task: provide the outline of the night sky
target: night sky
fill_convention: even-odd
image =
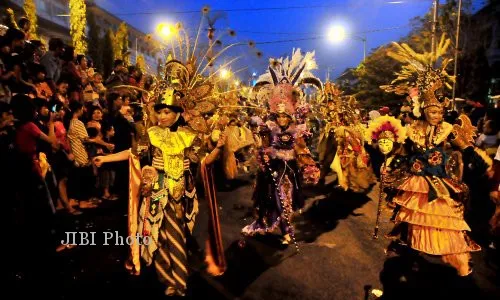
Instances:
[[[251,40],[257,43],[256,50],[245,46],[236,47],[228,55],[233,56],[241,56],[237,67],[248,66],[247,70],[238,74],[243,81],[253,72],[260,74],[264,72],[269,58],[290,55],[293,48],[299,48],[304,51],[316,50],[316,57],[319,67],[315,74],[325,80],[328,67],[331,69],[330,78],[334,78],[342,73],[346,68],[356,66],[363,60],[363,42],[354,38],[348,38],[339,44],[333,44],[323,37],[330,26],[339,24],[345,27],[348,34],[367,35],[367,52],[378,47],[407,35],[410,30],[409,21],[414,17],[423,15],[431,8],[432,0],[410,0],[402,1],[380,0],[307,0],[277,0],[271,1],[257,0],[132,0],[96,0],[97,4],[117,15],[128,23],[146,33],[154,32],[156,25],[160,22],[181,22],[191,30],[191,36],[195,35],[200,19],[202,6],[207,5],[213,10],[231,10],[245,8],[275,8],[290,7],[287,9],[244,11],[211,12],[220,16],[214,25],[218,33],[226,33],[230,28],[236,31],[236,37],[225,36],[221,40],[226,44]],[[267,42],[311,38],[317,39],[275,43],[257,44],[261,42]],[[264,56],[259,59],[255,53],[260,50]],[[374,30],[399,27],[395,29],[369,32]]]

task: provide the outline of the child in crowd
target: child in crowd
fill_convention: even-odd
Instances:
[[[111,165],[105,166],[103,165],[99,170],[98,179],[99,187],[103,189],[103,200],[117,200],[118,196],[110,193],[110,191],[113,186],[115,178],[115,172]],[[103,124],[101,131],[103,141],[110,144],[112,139],[115,134],[114,127],[108,124]],[[107,155],[113,152],[104,147],[103,146],[103,155]]]
[[[494,120],[489,120],[484,123],[483,129],[483,133],[477,138],[476,142],[476,146],[481,148],[487,152],[491,157],[495,156],[498,145],[499,140],[498,139],[498,132],[496,124]]]

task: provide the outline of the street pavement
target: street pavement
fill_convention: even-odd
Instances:
[[[389,222],[391,211],[383,206],[378,240],[372,237],[377,213],[378,185],[366,195],[335,190],[330,177],[325,187],[306,187],[304,191],[308,198],[303,212],[294,217],[298,252],[294,244],[287,247],[281,245],[278,235],[244,238],[240,235],[240,229],[252,222],[252,179],[240,178],[218,193],[219,214],[228,267],[224,275],[217,277],[208,276],[203,270],[202,252],[193,251],[191,258],[192,274],[189,283],[188,299],[375,299],[383,292],[381,299],[500,299],[497,253],[483,244],[483,251],[473,254],[474,273],[467,278],[458,278],[452,268],[442,263],[438,258],[417,254],[400,247],[394,247],[397,251],[386,251],[390,241],[383,237],[393,225]],[[43,295],[55,299],[81,299],[114,297],[164,299],[162,286],[157,281],[155,272],[144,266],[141,276],[128,275],[124,267],[128,249],[126,245],[103,245],[102,232],[117,232],[126,237],[126,201],[119,200],[112,202],[106,202],[99,208],[86,211],[81,217],[61,217],[59,230],[96,231],[96,246],[82,246],[59,253],[34,275],[25,270],[18,271],[9,286],[21,300],[35,293],[38,297]],[[208,220],[205,202],[200,198],[200,211],[194,233],[196,241],[190,248],[203,248]]]

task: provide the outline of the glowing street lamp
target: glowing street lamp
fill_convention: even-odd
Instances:
[[[328,36],[329,41],[337,43],[343,41],[347,36],[345,29],[345,28],[339,25],[335,25],[337,26],[332,26],[328,31],[327,38]],[[352,35],[348,35],[354,38],[363,42],[363,61],[367,60],[366,59],[366,41],[367,43],[366,37]]]
[[[328,31],[328,35],[327,33],[328,39],[332,42],[339,42],[344,40],[346,35],[345,28],[337,25],[338,26],[332,26]]]
[[[163,37],[163,38],[167,38],[171,36],[174,32],[174,29],[172,25],[164,23],[159,23],[156,29],[159,35]]]

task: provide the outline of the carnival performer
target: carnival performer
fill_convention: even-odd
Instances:
[[[464,202],[468,193],[468,186],[461,182],[463,167],[461,157],[475,165],[476,169],[486,171],[491,163],[486,155],[472,145],[475,129],[465,115],[459,116],[460,124],[452,125],[442,120],[447,99],[437,96],[436,92],[445,86],[449,86],[448,81],[455,79],[448,75],[445,69],[450,60],[446,59],[438,60],[439,56],[445,53],[449,42],[443,36],[436,51],[437,55],[429,53],[420,54],[412,50],[408,45],[394,43],[395,51],[389,52],[389,56],[403,63],[403,69],[391,85],[380,87],[386,91],[400,94],[406,91],[411,95],[413,106],[413,114],[419,119],[407,126],[407,138],[400,156],[392,160],[386,173],[397,172],[399,179],[393,183],[397,193],[392,201],[397,205],[396,226],[408,226],[402,233],[407,233],[406,243],[413,249],[432,255],[441,256],[442,260],[455,268],[460,276],[465,276],[473,272],[469,265],[471,251],[479,251],[480,247],[471,240],[466,233],[470,228],[464,219]],[[439,69],[435,65],[437,61],[443,62]],[[455,152],[451,145],[462,153]],[[416,82],[411,80],[417,78]]]
[[[234,113],[229,116],[229,122],[223,131],[226,137],[226,141],[222,157],[226,179],[231,180],[237,177],[239,169],[245,173],[248,173],[249,168],[248,161],[249,163],[248,156],[249,150],[255,143],[252,132],[238,120],[238,115]]]
[[[166,285],[165,294],[171,296],[186,296],[189,269],[187,263],[188,256],[187,241],[190,239],[198,212],[198,201],[194,178],[190,168],[191,162],[201,165],[201,176],[203,180],[209,215],[208,234],[205,251],[206,270],[210,275],[217,276],[224,273],[226,266],[218,217],[218,209],[211,165],[221,153],[225,142],[224,133],[218,140],[215,148],[210,152],[204,154],[197,151],[196,142],[202,143],[202,136],[210,134],[205,117],[215,109],[214,97],[214,85],[209,79],[201,75],[208,66],[197,69],[198,64],[194,55],[196,49],[190,49],[193,56],[182,53],[181,57],[185,62],[169,57],[164,69],[164,77],[157,80],[152,88],[151,97],[155,102],[147,105],[151,126],[147,130],[152,164],[141,168],[138,157],[139,144],[135,143],[138,149],[132,149],[94,159],[96,166],[103,163],[128,159],[130,168],[129,203],[129,236],[135,237],[148,238],[149,243],[133,242],[130,248],[130,257],[125,266],[134,276],[140,273],[140,258],[149,266],[154,265],[160,281]],[[177,25],[178,30],[185,30],[181,25]]]
[[[293,56],[298,62],[295,69],[287,68],[287,63],[274,61],[269,68],[269,72],[260,77],[257,84],[259,91],[257,92],[265,97],[260,103],[268,103],[270,112],[269,120],[260,129],[260,134],[263,138],[262,147],[258,152],[258,159],[260,166],[257,176],[253,197],[256,221],[242,229],[242,234],[248,236],[271,233],[279,227],[281,231],[283,244],[288,244],[294,240],[292,221],[292,214],[304,206],[304,197],[302,193],[302,180],[316,184],[319,179],[319,171],[303,138],[307,135],[306,124],[299,125],[295,124],[294,117],[300,93],[297,89],[298,81],[308,59],[312,59],[311,53],[306,54],[304,61],[298,49]],[[321,89],[321,83],[308,72],[304,72],[303,78],[309,77]]]
[[[335,157],[331,165],[331,169],[338,175],[338,185],[345,191],[350,190],[357,193],[367,191],[367,189],[377,181],[371,165],[370,158],[364,147],[365,141],[365,127],[361,124],[359,114],[356,108],[356,101],[354,97],[350,96],[345,96],[340,99],[337,104],[337,117],[339,121],[339,125],[335,130],[335,135],[338,146]]]
[[[186,242],[187,236],[192,233],[198,211],[198,202],[194,179],[189,167],[191,161],[186,157],[197,136],[196,132],[188,127],[181,114],[184,110],[175,99],[180,96],[168,97],[172,94],[167,92],[154,107],[159,125],[148,128],[148,133],[152,150],[152,166],[143,167],[141,174],[136,174],[140,182],[140,192],[142,199],[139,210],[137,232],[142,238],[148,237],[151,243],[140,245],[140,255],[147,265],[154,265],[160,280],[167,286],[165,294],[184,296],[187,288],[188,271]],[[94,161],[98,166],[103,163],[128,159],[132,154],[129,150],[112,155],[97,157]],[[226,138],[222,135],[219,139],[216,147],[205,159],[204,163],[210,164],[216,159],[224,144]],[[133,268],[136,263],[132,262],[129,268]],[[139,271],[136,265],[135,273]]]
[[[321,129],[317,150],[318,150],[319,160],[321,167],[320,184],[323,185],[325,181],[325,178],[331,170],[330,166],[334,159],[337,151],[338,144],[335,135],[335,130],[339,125],[338,115],[336,112],[336,103],[342,93],[334,83],[328,82],[324,85],[323,99],[326,99],[326,105],[321,108],[321,113],[325,122],[325,126]]]

